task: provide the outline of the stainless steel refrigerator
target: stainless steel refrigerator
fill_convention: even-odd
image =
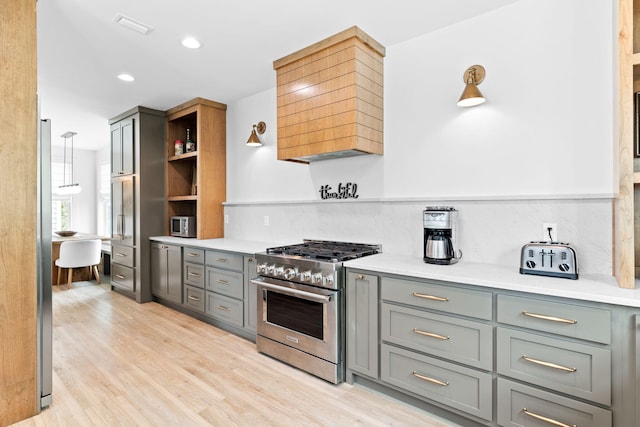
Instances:
[[[39,120],[38,133],[38,150],[37,161],[38,165],[37,208],[37,247],[38,271],[37,278],[38,330],[37,334],[38,344],[38,381],[40,409],[48,406],[52,400],[52,266],[52,259],[51,184],[51,123],[49,119]]]

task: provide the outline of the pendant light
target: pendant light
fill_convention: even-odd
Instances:
[[[78,133],[69,131],[61,135],[64,140],[63,168],[63,185],[58,186],[56,193],[59,195],[69,195],[76,194],[80,193],[82,189],[79,184],[73,182],[73,137]],[[70,179],[67,185],[66,175],[67,163],[66,159],[67,149],[67,139],[71,138],[71,158]]]

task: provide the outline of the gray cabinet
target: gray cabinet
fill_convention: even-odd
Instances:
[[[257,288],[255,284],[251,283],[251,279],[257,278],[256,261],[255,256],[244,256],[244,328],[250,333],[254,335],[257,333]]]
[[[230,324],[235,327],[243,328],[244,320],[244,278],[243,274],[244,262],[243,255],[235,253],[207,250],[205,254],[205,313],[216,319]]]
[[[621,427],[640,425],[640,387],[637,380],[640,370],[640,309],[593,302],[411,277],[347,268],[346,299],[346,328],[347,380],[352,383],[374,384],[377,389],[437,411],[463,425],[510,426],[576,425],[580,426]]]
[[[164,198],[165,174],[164,160],[165,120],[164,112],[142,107],[136,107],[113,118],[109,122],[111,130],[112,186],[112,236],[114,244],[130,248],[134,258],[128,265],[121,263],[121,259],[111,256],[112,288],[120,291],[140,302],[147,302],[152,300],[151,283],[151,264],[149,237],[163,234],[166,227]]]
[[[153,295],[171,302],[178,304],[182,304],[182,250],[181,246],[162,244],[164,243],[151,242],[151,287]]]
[[[374,378],[379,378],[379,349],[378,326],[378,276],[373,275],[348,272],[346,276],[346,339],[347,343],[346,347],[347,373],[348,378],[355,372]]]

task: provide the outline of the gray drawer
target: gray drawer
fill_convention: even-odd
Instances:
[[[497,320],[502,323],[529,328],[552,333],[607,344],[611,343],[611,312],[606,309],[570,304],[526,297],[503,295],[497,295]]]
[[[212,292],[206,291],[206,313],[217,319],[230,323],[239,327],[243,327],[243,301],[230,298]]]
[[[418,307],[431,309],[488,320],[492,320],[492,293],[467,289],[428,282],[421,282],[385,277],[381,278],[381,298],[387,301],[413,305]]]
[[[184,296],[185,296],[183,305],[199,312],[205,312],[205,291],[202,289],[187,285],[184,285]]]
[[[130,267],[135,267],[135,249],[132,247],[125,246],[114,244],[112,244],[112,249],[111,258],[112,262]]]
[[[208,267],[206,269],[206,289],[212,291],[234,298],[243,299],[243,274],[241,273],[222,270],[216,268]]]
[[[243,271],[243,255],[239,254],[235,254],[217,251],[211,251],[207,251],[205,256],[206,264],[207,265],[229,270]]]
[[[184,284],[185,283],[202,288],[206,287],[205,286],[205,269],[204,265],[199,264],[195,264],[187,262],[184,262],[183,275]]]
[[[491,325],[485,324],[394,305],[382,302],[381,311],[381,339],[390,342],[451,360],[487,370],[491,370],[493,361],[492,356],[493,329]]]
[[[184,247],[183,256],[185,262],[200,264],[205,264],[205,252],[203,249],[199,249],[188,247]]]
[[[111,285],[123,289],[133,292],[135,291],[135,271],[133,268],[118,264],[112,262],[111,269]]]
[[[497,373],[507,376],[605,405],[611,405],[611,350],[541,336],[535,334],[497,327]]]
[[[510,427],[563,425],[585,427],[612,427],[612,413],[607,410],[520,384],[499,378],[497,386],[498,388],[497,421],[500,426]],[[544,417],[545,421],[536,417]]]
[[[487,420],[492,420],[492,375],[414,353],[410,351],[383,344],[381,344],[381,379],[386,382],[425,398],[433,400],[481,418]]]

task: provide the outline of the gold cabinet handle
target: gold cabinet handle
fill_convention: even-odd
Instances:
[[[195,301],[200,301],[201,299],[190,295],[189,294],[188,299]]]
[[[432,300],[446,302],[450,299],[443,297],[436,296],[414,292],[413,292],[412,295],[420,298]]]
[[[195,277],[201,277],[201,275],[197,273],[188,272],[188,276]]]
[[[219,305],[217,305],[216,308],[223,311],[227,312],[231,310],[227,307]]]
[[[217,258],[216,261],[217,262],[227,263],[228,261],[227,259],[223,258]]]
[[[116,253],[115,256],[118,257],[125,257],[128,255],[121,253]]]
[[[413,370],[412,375],[422,380],[436,384],[442,386],[448,386],[449,384],[448,382],[444,382],[436,379],[425,376],[420,374]]]
[[[550,418],[539,415],[527,410],[527,408],[523,408],[523,412],[527,415],[534,418],[548,423],[555,426],[562,427],[577,427],[577,425],[575,424],[569,425]]]
[[[200,254],[196,253],[188,253],[187,256],[192,257],[200,257]]]
[[[449,336],[445,336],[425,331],[416,328],[412,328],[414,333],[433,338],[441,340],[449,340],[450,338]]]
[[[560,323],[573,324],[577,324],[578,322],[577,320],[573,320],[561,318],[560,317],[550,316],[541,314],[533,313],[527,311],[523,311],[522,313],[525,317],[526,316],[538,319],[546,320]]]
[[[360,273],[357,277],[358,280],[364,280],[365,276],[361,274]]]
[[[116,277],[120,279],[126,279],[127,277],[123,275],[120,274],[116,274]]]
[[[223,285],[230,285],[231,282],[230,281],[221,279],[217,279],[216,282]]]
[[[567,372],[576,372],[578,368],[573,368],[567,367],[550,362],[548,362],[532,358],[527,356],[528,355],[523,355],[522,357],[525,361],[550,368],[551,368]]]

